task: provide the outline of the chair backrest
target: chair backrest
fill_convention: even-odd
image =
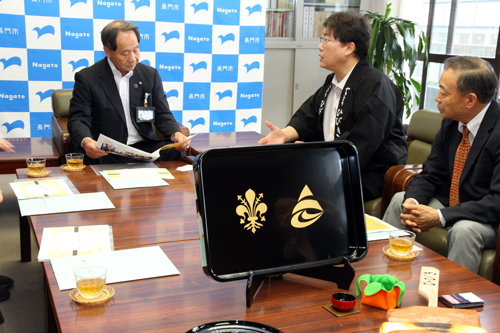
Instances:
[[[52,92],[52,104],[53,112],[56,117],[69,117],[69,111],[70,101],[72,97],[73,93],[73,89],[57,89]]]
[[[432,144],[435,137],[441,126],[442,119],[438,111],[418,110],[412,116],[407,131],[408,140],[408,156],[406,164],[421,164],[426,160],[430,153]]]

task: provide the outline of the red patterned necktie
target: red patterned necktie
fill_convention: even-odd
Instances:
[[[459,182],[465,162],[469,153],[470,149],[469,132],[465,125],[463,128],[463,136],[461,141],[456,151],[456,154],[454,164],[452,180],[450,190],[449,207],[453,206],[459,203]]]

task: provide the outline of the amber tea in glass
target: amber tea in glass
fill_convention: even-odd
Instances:
[[[104,289],[106,284],[106,277],[107,271],[105,268],[96,266],[88,266],[77,269],[74,273],[76,281],[76,285],[79,292],[82,297],[87,298],[94,298],[100,296]]]
[[[404,256],[408,254],[412,250],[415,240],[415,235],[413,232],[405,230],[395,230],[389,232],[389,244],[391,252],[396,255],[400,256]]]
[[[82,168],[83,164],[84,154],[80,153],[69,153],[65,155],[66,159],[66,164],[70,167],[74,169],[77,169]]]
[[[46,160],[45,158],[37,158],[31,157],[33,158],[27,158],[26,161],[29,173],[34,174],[39,174],[41,173],[45,170]]]

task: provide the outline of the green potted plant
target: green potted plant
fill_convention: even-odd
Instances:
[[[421,84],[411,78],[415,68],[417,59],[423,54],[425,54],[425,62],[424,66],[427,66],[428,60],[428,40],[418,24],[408,20],[389,16],[391,11],[391,5],[389,2],[386,7],[385,15],[368,11],[363,15],[372,21],[371,41],[368,56],[368,60],[370,64],[384,72],[392,79],[403,94],[407,118],[411,115],[413,100],[415,97],[416,105],[420,104],[420,100]],[[402,37],[402,46],[398,40],[397,33]],[[405,72],[405,65],[408,66],[409,73]]]

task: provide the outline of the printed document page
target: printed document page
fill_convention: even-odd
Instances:
[[[92,193],[78,194],[65,196],[45,197],[37,198],[26,200],[18,200],[21,216],[28,216],[52,214],[106,209],[114,209],[115,207],[105,193],[106,192],[96,192]]]
[[[398,229],[389,224],[373,216],[365,214],[365,218],[368,241],[372,241],[376,240],[387,239],[389,238],[389,231]]]
[[[72,195],[74,194],[64,179],[44,179],[42,180],[34,180],[10,183],[10,185],[18,199],[28,199],[48,197],[61,196]]]
[[[48,228],[43,229],[42,239],[38,256],[38,261],[47,261],[52,258],[81,255],[85,254],[107,252],[113,251],[114,248],[112,232],[112,227],[108,225],[93,225],[91,226],[75,226]]]
[[[189,136],[186,140],[182,142],[169,144],[164,146],[152,153],[148,153],[144,151],[128,146],[110,138],[100,133],[97,143],[97,147],[106,151],[109,153],[118,155],[142,161],[149,161],[154,162],[159,158],[160,154],[160,150],[168,149],[182,145],[193,138],[196,134]]]
[[[109,252],[67,257],[51,259],[51,264],[55,274],[60,290],[66,290],[76,288],[74,272],[78,268],[86,266],[99,266],[107,269],[107,274],[106,283],[109,284],[127,281],[137,280],[163,276],[176,275],[181,274],[159,246],[152,246],[139,248],[122,250]]]

